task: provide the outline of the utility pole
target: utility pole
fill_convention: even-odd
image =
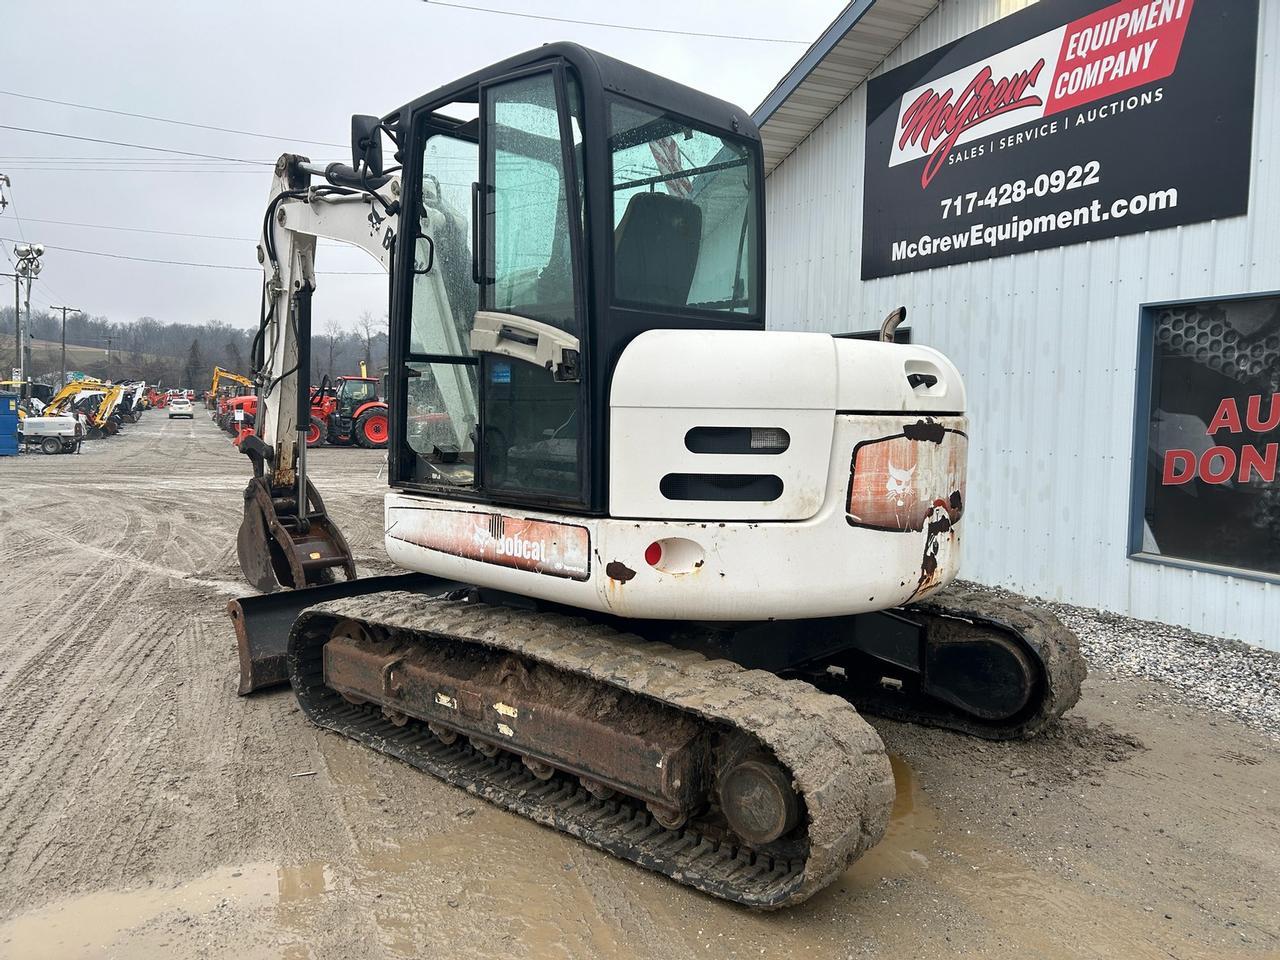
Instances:
[[[27,280],[27,325],[29,331],[30,323],[30,296],[31,284],[42,268],[41,258],[45,248],[40,244],[25,244],[15,245],[14,252],[18,260],[15,269],[15,313],[19,308],[20,277]],[[25,383],[27,376],[26,352],[23,348],[20,315],[18,313],[16,334],[17,364],[19,371],[19,380]]]
[[[23,377],[24,381],[33,376],[32,340],[31,331],[32,324],[31,315],[31,292],[32,284],[35,278],[29,267],[26,276],[24,333],[23,340]]]
[[[2,275],[13,278],[15,284],[14,293],[14,320],[15,324],[14,337],[13,377],[20,380],[20,371],[22,355],[21,344],[20,284],[20,274],[16,273]]]
[[[68,312],[81,313],[79,308],[63,306],[51,306],[51,310],[59,310],[62,314],[61,341],[61,370],[60,387],[65,386],[67,381],[65,356],[66,338],[66,320]]]
[[[16,271],[12,274],[3,274],[3,276],[12,277],[15,282],[15,351],[13,367],[15,371],[14,377],[19,376],[16,372],[21,366],[22,353],[21,334],[21,324],[19,311],[19,282],[18,275]],[[11,183],[8,175],[0,174],[0,186],[10,187]],[[2,212],[8,204],[8,200],[0,193],[0,212]]]
[[[107,357],[106,356],[107,372],[107,378],[111,380],[111,347],[115,337],[113,336],[108,336],[99,339],[106,343]]]

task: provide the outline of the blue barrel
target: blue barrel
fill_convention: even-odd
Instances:
[[[0,393],[0,456],[16,456],[18,452],[18,395],[9,393]]]

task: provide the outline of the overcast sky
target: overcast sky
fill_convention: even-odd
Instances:
[[[655,0],[627,4],[582,0],[456,0],[457,4],[637,26],[795,40],[801,43],[758,42],[642,32],[468,11],[411,0],[214,0],[35,0],[4,4],[0,21],[0,124],[252,160],[273,160],[285,149],[323,159],[350,156],[346,148],[288,140],[291,136],[345,144],[352,112],[382,114],[457,77],[546,41],[573,40],[753,109],[843,7],[843,0]],[[163,321],[221,320],[243,327],[256,323],[261,282],[254,251],[270,170],[0,129],[0,172],[11,176],[13,205],[0,213],[0,235],[49,245],[32,305],[64,304],[122,321],[149,315]],[[322,276],[314,307],[318,330],[332,316],[348,327],[363,309],[385,313],[385,279],[380,276]],[[268,134],[273,140],[208,131],[23,99],[13,93]],[[317,270],[379,270],[362,251],[324,246]],[[138,257],[253,267],[253,271],[152,264],[74,253],[57,247]],[[233,238],[213,239],[139,232],[155,230]],[[130,229],[101,229],[42,220]]]

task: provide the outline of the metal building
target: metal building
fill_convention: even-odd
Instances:
[[[971,425],[964,576],[1022,592],[1183,626],[1280,650],[1280,250],[1280,130],[1273,105],[1280,101],[1280,0],[853,0],[755,112],[766,144],[769,327],[838,332],[873,329],[891,308],[906,304],[913,342],[934,345],[954,360],[966,377]]]

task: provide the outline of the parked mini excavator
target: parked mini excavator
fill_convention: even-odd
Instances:
[[[968,431],[963,382],[938,350],[893,342],[891,316],[880,343],[765,329],[761,138],[746,111],[576,45],[552,44],[493,65],[380,117],[352,118],[352,166],[281,156],[263,222],[264,310],[253,347],[259,395],[257,433],[240,444],[253,464],[237,546],[243,574],[262,594],[229,604],[240,647],[242,693],[288,679],[308,718],[508,809],[707,893],[760,908],[797,903],[822,888],[883,836],[895,790],[884,746],[859,709],[997,739],[1032,736],[1076,703],[1084,670],[1075,637],[1046,611],[976,590],[945,589],[959,569]],[[407,574],[356,579],[354,557],[307,473],[311,309],[317,237],[346,241],[366,250],[390,272],[389,485],[383,512],[386,552]],[[383,137],[395,146],[395,166],[382,166]]]
[[[90,379],[70,382],[55,394],[42,412],[44,416],[74,415],[83,418],[86,439],[95,440],[118,434],[122,420],[117,410],[126,393],[123,386]]]
[[[218,413],[223,412],[223,401],[228,398],[254,392],[255,382],[249,378],[216,365],[213,369],[210,391],[205,395],[206,407],[214,411],[214,417],[216,421]],[[224,398],[221,392],[224,388],[224,382],[232,385],[230,393]]]

